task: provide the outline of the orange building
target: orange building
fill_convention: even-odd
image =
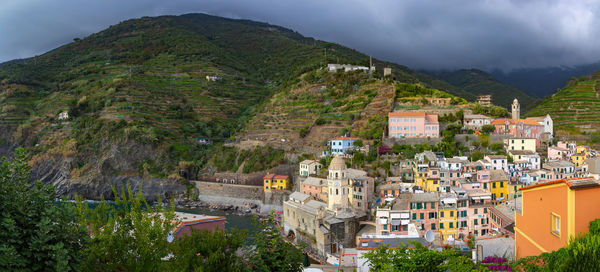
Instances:
[[[590,177],[557,180],[521,188],[522,198],[522,209],[515,212],[515,259],[542,254],[544,252],[552,252],[567,245],[570,237],[575,237],[579,234],[587,232],[590,221],[600,218],[600,181]]]

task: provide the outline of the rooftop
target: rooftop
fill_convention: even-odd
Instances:
[[[538,154],[530,150],[509,150],[509,154],[510,153],[514,155],[535,155]]]
[[[496,119],[491,122],[492,125],[502,125],[507,123],[512,124],[517,124],[521,123],[527,125],[535,125],[540,126],[542,125],[538,122],[533,120],[521,119]]]
[[[357,138],[352,137],[348,137],[342,136],[344,137],[339,137],[332,140],[339,141],[354,141],[359,139]]]
[[[506,173],[502,170],[489,170],[490,174],[490,180],[491,182],[496,181],[504,181],[508,180]]]
[[[400,194],[396,199],[392,207],[392,210],[409,210],[410,208],[410,202],[412,195],[413,194]]]
[[[327,186],[327,180],[325,179],[313,177],[308,177],[301,183],[304,184],[314,186]]]
[[[492,117],[484,116],[486,115],[474,114],[470,115],[466,114],[464,115],[464,119],[492,119]]]
[[[425,193],[416,193],[412,195],[411,202],[435,202],[439,201],[439,197],[437,193],[435,192],[427,192]]]
[[[290,194],[289,199],[292,200],[303,202],[311,196],[309,195],[298,192],[292,192],[294,193]]]
[[[525,191],[534,188],[543,187],[549,185],[565,183],[571,189],[575,189],[595,187],[600,186],[600,181],[592,177],[578,177],[580,178],[561,179],[543,183],[539,183],[534,185],[524,187],[519,189],[521,191]]]
[[[302,164],[313,164],[315,163],[320,164],[320,163],[314,160],[305,160],[299,163]]]
[[[175,212],[175,220],[187,223],[198,221],[213,220],[225,220],[225,217],[221,216],[202,215],[182,212]]]

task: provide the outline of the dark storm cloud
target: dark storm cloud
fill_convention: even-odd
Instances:
[[[292,1],[211,0],[204,1],[180,0],[3,0],[0,4],[0,61],[31,56],[42,53],[70,41],[76,37],[83,37],[124,20],[135,17],[202,12],[226,17],[251,19],[288,27],[308,36],[323,40],[337,42],[382,59],[422,69],[448,69],[461,68],[504,69],[583,64],[600,60],[600,1],[534,0],[493,1],[489,0],[447,0],[441,1],[419,0],[385,1],[315,0]]]

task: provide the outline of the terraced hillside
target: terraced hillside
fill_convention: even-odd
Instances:
[[[252,118],[238,138],[238,146],[243,148],[256,144],[263,145],[267,144],[276,146],[286,150],[301,153],[317,153],[323,150],[325,141],[337,136],[347,133],[356,133],[365,127],[368,119],[374,116],[384,116],[392,110],[394,98],[394,88],[392,83],[379,80],[369,79],[368,72],[331,73],[320,69],[304,75],[301,81],[290,91],[278,93],[266,104],[261,112]]]
[[[555,130],[558,130],[572,134],[578,134],[584,132],[598,132],[600,128],[600,72],[597,72],[592,75],[578,78],[573,80],[564,88],[545,100],[538,106],[526,114],[529,116],[541,116],[546,114],[550,114],[554,121]]]

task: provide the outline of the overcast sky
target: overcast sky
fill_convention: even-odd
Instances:
[[[241,18],[261,21],[290,28],[304,35],[348,46],[380,59],[396,62],[417,69],[456,69],[460,68],[505,69],[585,64],[600,61],[600,0],[514,0],[510,1],[474,0],[365,0],[361,1],[351,0],[168,0],[0,0],[0,62],[37,55],[69,42],[76,37],[84,37],[124,20],[143,16],[172,15],[200,12],[233,18]]]

